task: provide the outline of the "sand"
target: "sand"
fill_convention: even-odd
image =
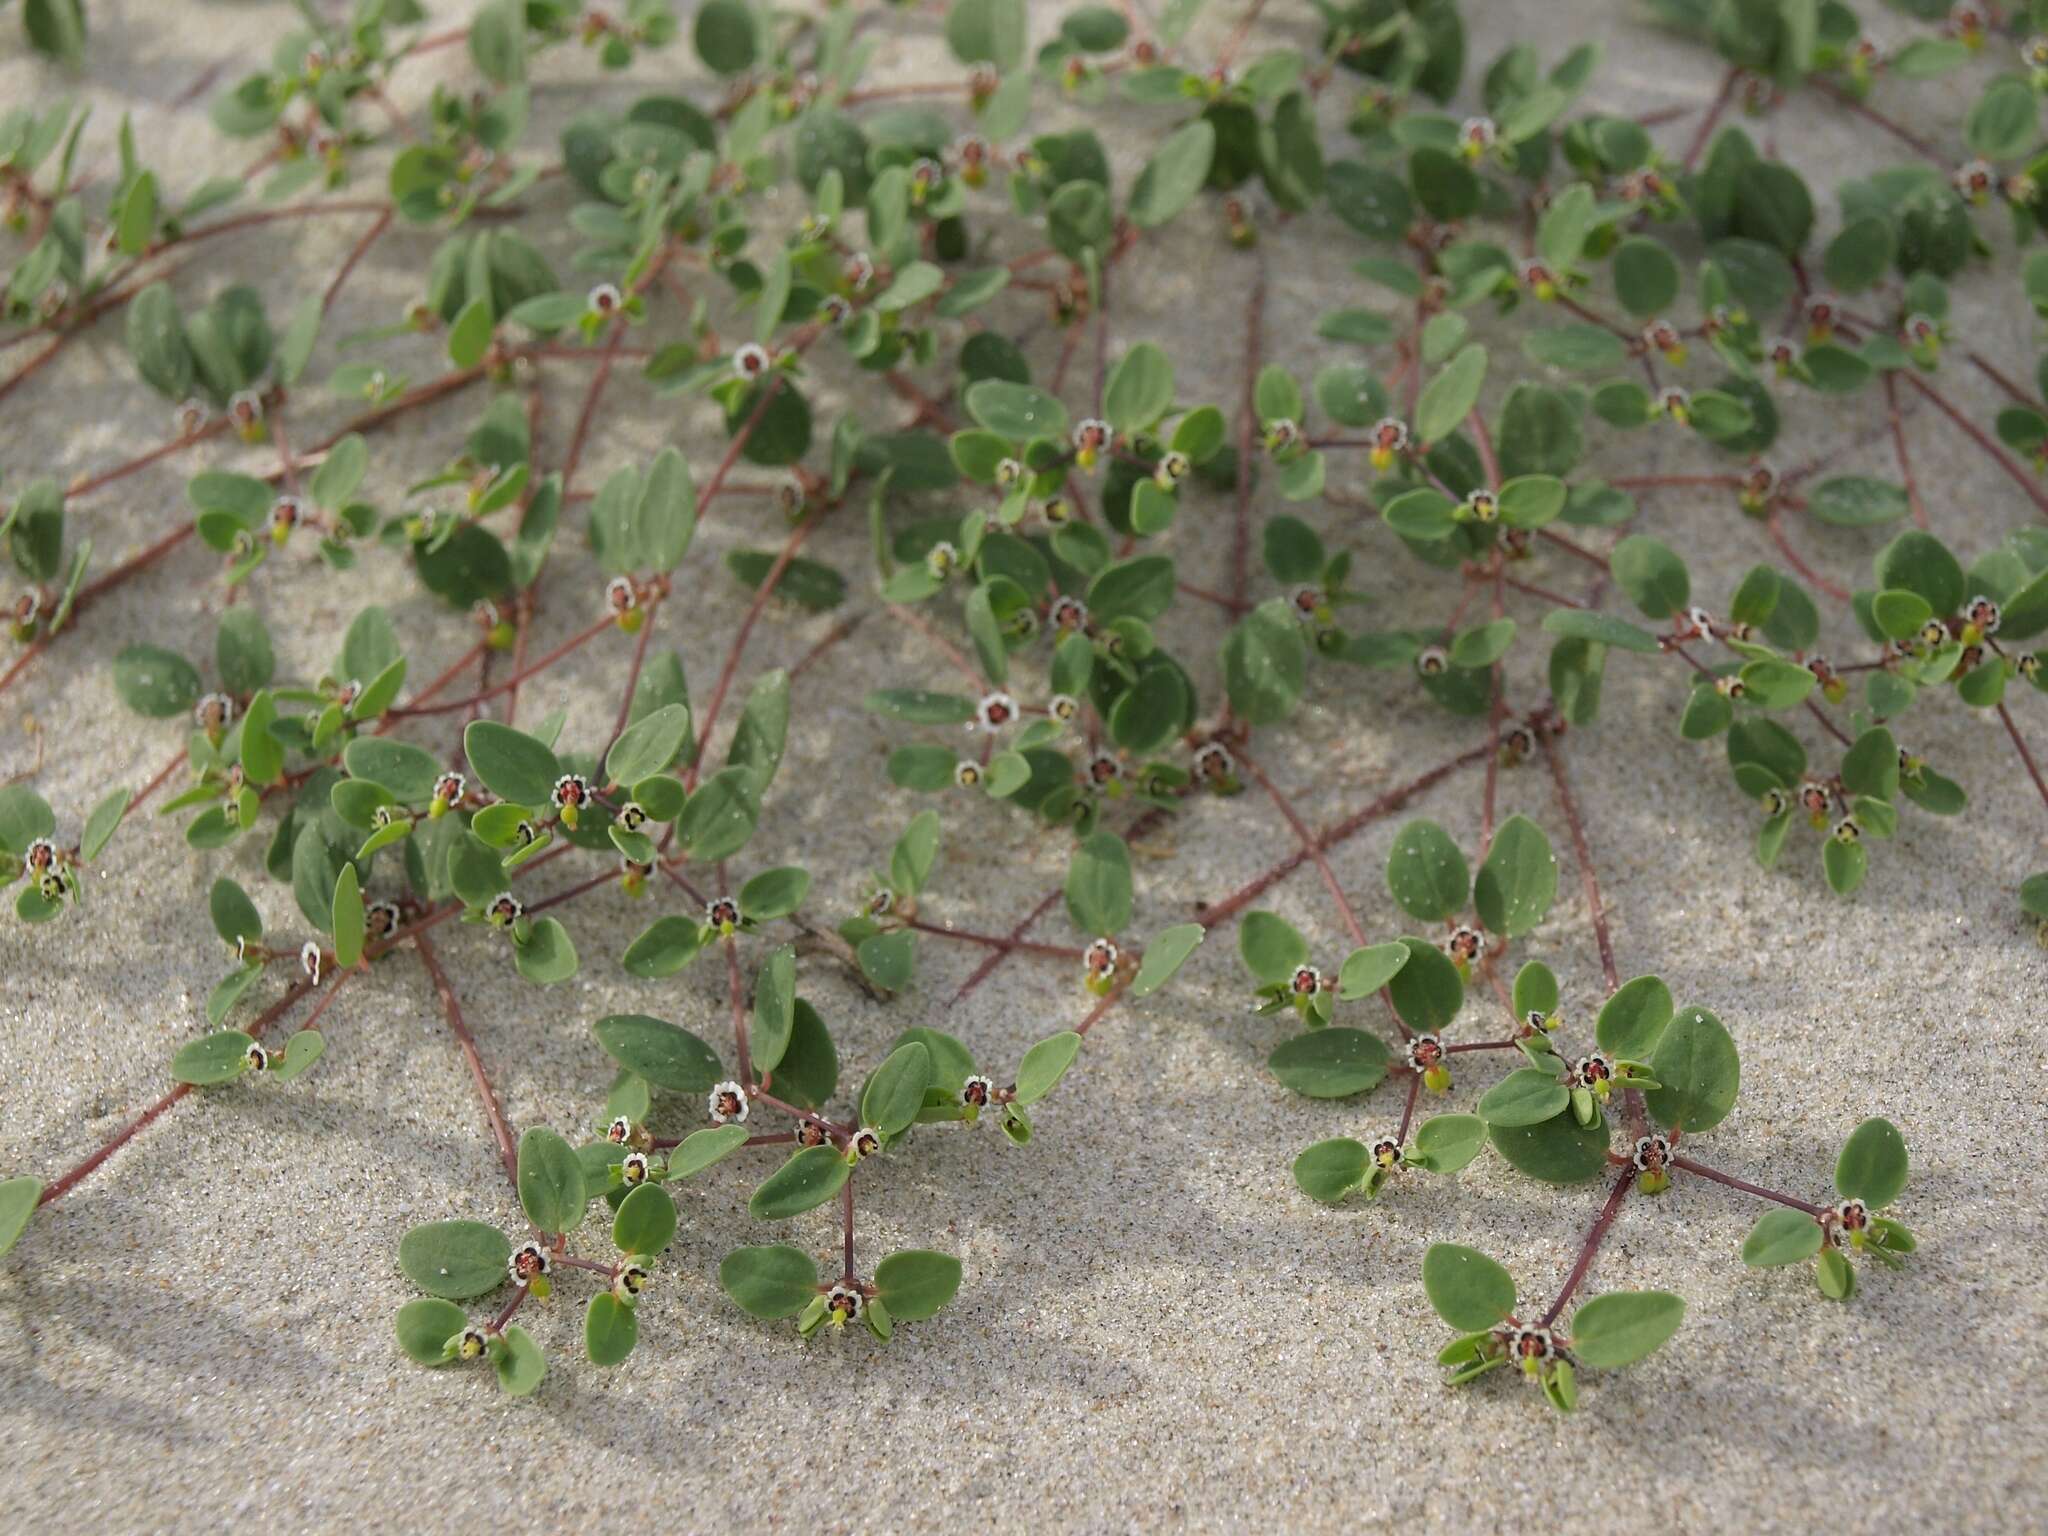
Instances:
[[[956,1304],[880,1347],[864,1335],[813,1340],[739,1314],[714,1279],[731,1246],[783,1238],[825,1257],[838,1237],[826,1211],[769,1230],[744,1214],[755,1169],[725,1166],[680,1188],[682,1222],[628,1365],[607,1373],[580,1359],[580,1286],[528,1319],[552,1366],[533,1400],[508,1402],[481,1372],[414,1368],[392,1344],[400,1233],[437,1217],[517,1218],[465,1071],[418,960],[394,954],[324,1019],[330,1050],[308,1079],[198,1094],[38,1219],[0,1271],[0,1528],[147,1531],[605,1527],[955,1530],[990,1521],[1058,1529],[1506,1529],[1574,1519],[1620,1529],[2026,1530],[2043,1495],[2044,1219],[2031,1164],[2045,1066],[2043,961],[2015,888],[2043,859],[2043,810],[1996,723],[1948,705],[1915,712],[1911,742],[1972,795],[1959,822],[1908,813],[1858,899],[1831,898],[1806,840],[1771,874],[1749,858],[1754,812],[1731,787],[1717,747],[1679,742],[1676,664],[1615,656],[1600,724],[1566,741],[1625,975],[1653,971],[1729,1023],[1745,1058],[1741,1103],[1698,1153],[1739,1174],[1821,1199],[1839,1141],[1867,1113],[1890,1115],[1911,1143],[1915,1176],[1900,1208],[1923,1249],[1843,1308],[1797,1271],[1748,1272],[1735,1253],[1756,1203],[1700,1181],[1625,1207],[1586,1291],[1669,1287],[1692,1305],[1674,1342],[1635,1370],[1591,1374],[1570,1420],[1509,1379],[1446,1392],[1418,1262],[1430,1241],[1468,1241],[1508,1263],[1533,1301],[1556,1288],[1600,1197],[1536,1186],[1485,1158],[1453,1182],[1412,1178],[1376,1206],[1327,1211],[1297,1193],[1288,1164],[1311,1140],[1392,1128],[1395,1091],[1333,1105],[1288,1096],[1263,1067],[1281,1028],[1251,1015],[1231,931],[1219,931],[1167,992],[1109,1015],[1024,1150],[983,1129],[927,1136],[860,1185],[862,1265],[901,1245],[957,1252],[967,1275]],[[251,846],[202,857],[153,819],[123,831],[77,919],[0,930],[0,1174],[67,1168],[157,1091],[226,962],[204,896],[222,871],[249,884],[280,942],[304,925]],[[514,1126],[589,1127],[610,1074],[588,1026],[613,1010],[655,1012],[727,1042],[721,969],[636,983],[616,957],[668,895],[637,904],[606,890],[564,910],[585,964],[569,985],[532,989],[485,934],[447,927],[439,941]],[[814,911],[844,911],[922,800],[885,784],[886,751],[916,733],[860,709],[867,687],[951,682],[930,643],[873,615],[800,678],[788,754],[745,868],[797,858],[815,871]],[[200,649],[223,600],[207,556],[190,547],[116,592],[0,702],[0,770],[34,772],[68,832],[107,786],[146,780],[180,736],[121,710],[106,664],[135,639]],[[1253,260],[1267,263],[1269,353],[1306,373],[1342,349],[1311,339],[1317,315],[1382,297],[1348,274],[1364,243],[1321,212],[1243,256],[1200,213],[1158,236],[1114,293],[1117,341],[1160,340],[1190,391],[1235,398]],[[181,98],[205,70],[263,53],[288,6],[99,3],[86,74],[69,82],[7,41],[0,97],[94,103],[86,165],[108,175],[119,112],[176,181],[248,160]],[[1300,717],[1257,741],[1259,762],[1319,826],[1475,741],[1399,676],[1318,666]],[[960,1006],[946,1004],[981,952],[929,939],[912,993],[877,1005],[823,962],[802,971],[855,1083],[903,1026],[947,1028],[1000,1068],[1088,1004],[1067,966],[1015,958]],[[105,323],[6,404],[8,484],[101,468],[163,438],[167,418]],[[384,555],[337,583],[296,546],[254,583],[288,674],[316,675],[365,596],[386,599],[423,679],[470,642]],[[1705,103],[1718,63],[1620,3],[1474,8],[1481,62],[1512,36],[1601,36],[1608,52],[1587,101],[1624,112]],[[1183,921],[1294,846],[1275,808],[1258,793],[1193,806],[1141,850],[1136,935]],[[949,798],[929,918],[1002,931],[1060,882],[1065,848],[1001,809]],[[721,556],[781,540],[766,503],[731,497],[708,517],[655,641],[683,652],[700,702],[749,599]],[[1969,558],[2036,514],[1948,423],[1921,407],[1905,426],[1936,529]],[[199,247],[177,278],[186,297],[253,280],[278,314],[335,266],[365,221],[332,218]],[[1565,870],[1558,909],[1524,948],[1557,968],[1581,1026],[1600,996],[1592,933],[1546,776],[1504,773],[1499,802],[1550,830]],[[584,483],[677,441],[704,473],[722,440],[706,407],[653,398],[621,376],[597,421]],[[684,44],[611,77],[568,48],[540,68],[527,154],[548,159],[559,122],[592,99],[710,86]],[[265,459],[217,445],[76,504],[105,567],[176,523],[189,469]],[[1662,495],[1642,521],[1683,551],[1710,606],[1771,548],[1722,496]],[[1354,512],[1317,505],[1303,514],[1357,560],[1376,626],[1440,620],[1449,593]],[[1906,153],[1834,105],[1802,95],[1759,128],[1823,186]],[[413,293],[435,236],[405,229],[377,245],[335,311],[308,378],[324,378],[342,334],[388,322]],[[2032,376],[2034,329],[2003,240],[1996,263],[1958,285],[1955,330],[2016,376]],[[1891,477],[1876,401],[1794,400],[1783,453]],[[612,636],[523,691],[522,720],[568,706],[567,742],[604,732],[628,642]],[[483,403],[475,396],[376,440],[370,490],[387,501],[454,452]],[[1381,876],[1392,818],[1344,843],[1331,862],[1375,938],[1402,931]],[[600,578],[576,542],[549,566],[537,647],[587,624]],[[1204,494],[1166,542],[1193,582],[1227,579],[1229,499]],[[739,674],[797,663],[840,619],[770,607]],[[889,19],[875,79],[949,78],[932,18]],[[1713,467],[1674,433],[1591,434],[1608,472]],[[1950,145],[1988,62],[1958,81],[1887,92],[1925,135]],[[1312,869],[1269,896],[1333,965],[1350,946]],[[1884,535],[1795,524],[1791,535],[1838,580],[1858,580]],[[1468,768],[1416,802],[1470,848],[1479,836],[1481,772]],[[1165,634],[1213,693],[1220,616],[1186,601]],[[864,527],[846,515],[815,540],[872,615]],[[549,366],[543,454],[560,456],[589,365]],[[894,425],[900,406],[827,361],[817,403]],[[1105,129],[1125,177],[1163,119],[1116,108]],[[1049,376],[1060,338],[1022,303],[998,313]],[[1273,7],[1249,46],[1314,44],[1307,7]],[[557,259],[574,247],[560,184],[529,199]],[[404,101],[470,74],[454,49],[408,71]],[[1942,385],[1987,423],[1997,397],[1959,363]],[[343,408],[306,389],[290,420],[311,441]],[[444,366],[428,341],[379,349],[418,381]],[[1541,647],[1524,646],[1509,674],[1517,702],[1539,699]],[[1545,554],[1530,578],[1580,593],[1584,572]],[[2048,749],[2048,715],[2022,691],[2020,727]],[[1863,645],[1831,605],[1825,642],[1846,656]],[[1495,1068],[1463,1072],[1452,1106],[1468,1108]],[[1457,1028],[1468,1039],[1497,1028],[1477,1000]],[[1229,6],[1196,35],[1205,52],[1235,19]],[[1074,942],[1056,905],[1037,933]]]

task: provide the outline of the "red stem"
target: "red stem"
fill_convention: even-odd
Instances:
[[[1583,823],[1569,785],[1560,753],[1557,749],[1550,729],[1538,729],[1537,736],[1552,776],[1560,808],[1567,822],[1595,935],[1609,995],[1619,989],[1621,983],[1599,885]]]
[[[510,1129],[504,1118],[498,1099],[485,1071],[474,1036],[466,1024],[456,994],[431,942],[422,934],[414,934],[414,945],[430,975],[450,1029],[455,1036],[469,1067],[497,1145],[500,1160],[508,1178],[517,1187],[517,1153]]]
[[[1636,1172],[1633,1166],[1625,1166],[1621,1170],[1602,1209],[1582,1245],[1578,1257],[1561,1290],[1541,1320],[1541,1326],[1549,1328],[1561,1313],[1585,1276],[1628,1191],[1634,1184]]]

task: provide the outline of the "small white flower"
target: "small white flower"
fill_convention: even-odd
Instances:
[[[520,1245],[511,1255],[508,1265],[509,1274],[515,1284],[526,1285],[550,1272],[552,1260],[545,1248],[537,1242],[529,1241]]]
[[[827,1310],[836,1326],[858,1319],[865,1305],[865,1298],[859,1289],[849,1284],[840,1283],[833,1285],[827,1294]]]
[[[225,730],[233,721],[235,710],[234,700],[227,693],[215,692],[204,695],[194,707],[194,722],[200,730],[210,732]]]
[[[322,952],[318,941],[309,939],[302,946],[300,953],[300,962],[302,971],[310,982],[317,984],[320,978],[322,963]]]
[[[730,1080],[716,1084],[707,1096],[708,1113],[715,1124],[742,1123],[747,1119],[750,1107],[745,1088],[738,1082]]]
[[[976,721],[982,730],[994,731],[1014,723],[1017,716],[1017,705],[1015,700],[1008,692],[996,691],[983,696],[976,707]]]

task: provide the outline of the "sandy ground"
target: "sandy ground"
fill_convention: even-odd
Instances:
[[[1532,1299],[1555,1289],[1599,1200],[1596,1188],[1553,1192],[1484,1159],[1453,1183],[1414,1180],[1373,1209],[1322,1210],[1294,1190],[1288,1163],[1312,1139],[1391,1128],[1399,1102],[1309,1103],[1278,1090],[1262,1064],[1279,1030],[1249,1015],[1231,933],[1220,932],[1167,993],[1112,1014],[1022,1150],[985,1133],[929,1136],[861,1187],[863,1263],[901,1245],[957,1251],[967,1279],[955,1306],[880,1347],[864,1336],[812,1342],[740,1315],[714,1283],[729,1247],[779,1236],[746,1219],[747,1172],[724,1167],[680,1190],[683,1221],[630,1364],[609,1374],[582,1362],[576,1300],[529,1319],[554,1365],[535,1400],[509,1403],[477,1372],[417,1370],[393,1348],[397,1238],[418,1220],[516,1216],[461,1063],[418,962],[396,955],[329,1016],[329,1056],[306,1081],[200,1094],[36,1221],[0,1275],[0,1528],[473,1530],[612,1519],[667,1528],[954,1529],[986,1519],[1064,1529],[1498,1529],[1575,1516],[1618,1528],[2027,1530],[2048,1487],[2039,1440],[2047,1230],[2027,1159],[2042,1100],[2044,969],[2014,889],[2043,860],[2043,813],[1996,724],[1944,706],[1914,716],[1912,744],[1968,788],[1975,805],[1954,824],[1909,813],[1858,900],[1831,899],[1807,844],[1767,875],[1748,856],[1753,819],[1711,747],[1677,741],[1675,668],[1614,657],[1601,724],[1567,743],[1626,975],[1652,970],[1731,1025],[1746,1059],[1741,1104],[1699,1154],[1750,1177],[1820,1197],[1842,1136],[1873,1111],[1903,1127],[1916,1168],[1901,1210],[1924,1244],[1907,1274],[1872,1274],[1852,1307],[1823,1302],[1801,1272],[1747,1272],[1735,1255],[1754,1203],[1700,1182],[1625,1208],[1588,1288],[1670,1287],[1693,1307],[1677,1340],[1641,1368],[1591,1379],[1569,1421],[1508,1380],[1446,1393],[1418,1261],[1430,1241],[1468,1240],[1510,1264]],[[223,966],[203,895],[223,868],[248,882],[280,938],[301,922],[250,848],[199,858],[162,822],[124,830],[80,920],[0,930],[0,1174],[65,1168],[155,1092]],[[658,1013],[725,1039],[719,971],[636,984],[615,963],[651,910],[606,891],[566,910],[585,963],[574,983],[535,991],[481,934],[448,928],[441,943],[515,1126],[589,1124],[609,1076],[588,1024],[622,1008]],[[859,709],[870,685],[950,682],[929,643],[873,617],[801,679],[789,753],[755,845],[763,862],[808,862],[821,912],[848,904],[919,800],[885,786],[882,759],[908,733]],[[123,713],[105,667],[133,639],[198,648],[222,600],[204,552],[189,548],[112,596],[0,705],[0,769],[29,767],[68,830],[109,784],[142,782],[179,743],[176,731]],[[72,83],[5,43],[0,100],[91,99],[90,166],[109,165],[119,111],[176,180],[247,159],[177,98],[223,56],[257,53],[286,6],[97,0],[90,66]],[[1475,739],[1395,676],[1319,668],[1297,724],[1261,737],[1259,758],[1314,824],[1333,820]],[[804,973],[856,1083],[898,1028],[930,1022],[1002,1063],[1086,1006],[1068,970],[1017,959],[958,1008],[943,1003],[980,952],[928,941],[916,991],[885,1008],[820,964]],[[1174,225],[1115,296],[1118,339],[1158,338],[1190,380],[1227,404],[1240,376],[1250,259],[1223,246],[1201,213]],[[133,375],[110,323],[5,406],[8,481],[101,468],[164,436],[166,411]],[[1480,7],[1478,60],[1515,34],[1602,35],[1609,54],[1588,99],[1624,111],[1706,102],[1716,63],[1607,0]],[[425,678],[469,642],[389,563],[337,584],[295,550],[255,583],[288,673],[317,674],[364,596],[386,598]],[[1293,845],[1257,793],[1196,806],[1143,850],[1136,930],[1153,933],[1258,872]],[[978,929],[1004,929],[1059,882],[1064,848],[1003,811],[951,799],[928,911]],[[1309,339],[1318,314],[1380,299],[1347,273],[1362,243],[1322,213],[1268,243],[1271,352],[1309,370],[1337,349]],[[684,653],[700,698],[747,600],[720,557],[780,539],[762,503],[729,499],[707,521],[656,640]],[[2033,513],[1948,425],[1923,409],[1906,426],[1937,529],[1970,558]],[[361,226],[336,218],[203,247],[177,279],[188,297],[250,279],[282,309],[332,268]],[[1768,543],[1724,501],[1660,498],[1643,520],[1688,555],[1702,599],[1718,606]],[[708,465],[720,438],[705,409],[652,400],[620,379],[586,461],[589,483],[673,440]],[[540,69],[531,155],[592,95],[707,86],[682,45],[617,80],[569,50]],[[1440,619],[1446,594],[1353,512],[1307,513],[1357,560],[1378,624]],[[1763,128],[1820,183],[1902,157],[1839,109],[1802,97]],[[379,244],[337,310],[310,374],[325,377],[338,335],[387,321],[413,292],[434,237],[406,230]],[[2016,375],[2031,376],[2033,327],[2005,250],[1958,294],[1957,330]],[[110,563],[182,517],[182,466],[166,464],[75,508]],[[570,742],[605,730],[626,642],[607,641],[525,690],[522,719],[568,705]],[[483,403],[474,395],[427,423],[378,437],[370,490],[387,498],[453,453]],[[1598,1002],[1598,964],[1570,860],[1557,912],[1526,947],[1555,966],[1582,1022]],[[1384,821],[1332,856],[1375,934],[1401,931],[1379,875],[1396,823]],[[1167,541],[1192,581],[1224,579],[1228,500],[1207,496]],[[598,579],[574,546],[550,566],[539,645],[586,624]],[[1865,439],[1880,421],[1871,402],[1792,407],[1792,455]],[[771,609],[741,672],[795,663],[837,620]],[[892,22],[877,79],[946,78],[931,24]],[[1333,963],[1348,946],[1311,871],[1271,895]],[[1596,433],[1608,469],[1707,468],[1689,444]],[[1478,838],[1480,773],[1467,769],[1417,803],[1471,846]],[[1799,526],[1793,536],[1842,580],[1860,576],[1881,536]],[[1952,144],[1970,89],[1897,88],[1922,132]],[[1167,637],[1213,689],[1217,618],[1187,601]],[[543,454],[562,452],[587,365],[550,368]],[[863,530],[849,517],[816,541],[868,605]],[[1500,803],[1564,834],[1543,775],[1505,774]],[[1049,375],[1058,337],[1020,304],[998,313]],[[1306,7],[1277,6],[1252,43],[1313,43]],[[572,247],[561,185],[531,201],[556,253]],[[1110,114],[1123,175],[1159,119]],[[790,1223],[787,1239],[825,1255],[838,1231],[824,1211]],[[454,50],[409,75],[410,100],[468,68]],[[1990,390],[1958,366],[1944,385],[1988,422]],[[427,342],[385,351],[418,380],[443,366]],[[293,429],[310,440],[340,413],[309,391]],[[1546,555],[1531,579],[1582,591],[1583,571]],[[1516,700],[1539,698],[1536,646],[1511,669]],[[850,401],[846,371],[826,366],[819,415]],[[1870,441],[1841,463],[1890,476],[1889,448]],[[900,419],[872,388],[850,402],[874,425]],[[2022,694],[2022,727],[2048,747],[2048,715]],[[1860,651],[1842,612],[1827,611],[1828,643]],[[1492,1076],[1465,1073],[1460,1107]]]

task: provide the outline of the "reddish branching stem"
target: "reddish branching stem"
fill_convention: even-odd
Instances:
[[[1555,731],[1547,727],[1538,731],[1537,735],[1552,777],[1560,810],[1566,819],[1601,960],[1607,991],[1611,995],[1621,984],[1606,913],[1583,822],[1569,784],[1561,754],[1554,740]]]
[[[504,1116],[496,1093],[487,1075],[473,1034],[466,1023],[457,996],[433,945],[424,934],[415,934],[414,945],[428,971],[451,1032],[455,1037],[470,1070],[495,1141],[499,1158],[508,1178],[517,1186],[517,1153],[513,1137]]]
[[[1548,1328],[1555,1322],[1584,1278],[1615,1219],[1628,1192],[1635,1182],[1636,1172],[1632,1165],[1621,1169],[1599,1214],[1582,1244],[1578,1256],[1559,1293],[1541,1320],[1541,1326]]]

